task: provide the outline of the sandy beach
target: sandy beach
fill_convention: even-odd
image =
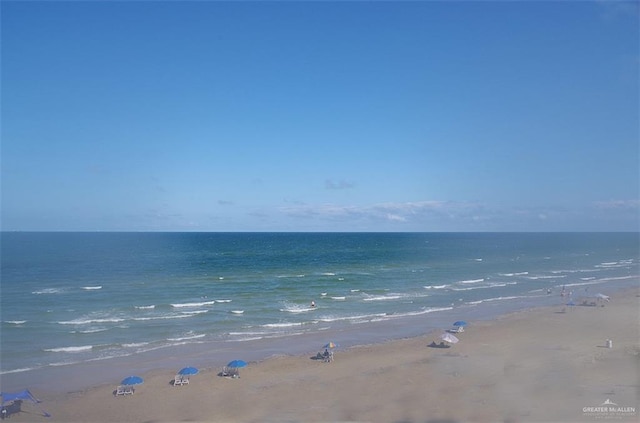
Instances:
[[[217,362],[192,377],[190,385],[173,387],[174,369],[144,374],[145,382],[129,397],[114,397],[115,383],[63,395],[34,392],[44,402],[40,405],[53,416],[42,418],[37,405],[24,403],[21,412],[10,415],[8,420],[16,422],[174,422],[182,421],[249,422],[582,422],[602,420],[637,421],[640,404],[640,333],[639,316],[640,289],[613,294],[610,301],[595,306],[547,307],[517,312],[492,321],[470,322],[465,332],[458,335],[460,342],[450,348],[434,348],[428,346],[441,332],[375,345],[354,347],[347,350],[336,349],[334,363],[311,359],[317,350],[302,356],[272,358],[243,368],[239,379],[219,377],[221,367]],[[607,339],[612,340],[612,348],[607,348]]]

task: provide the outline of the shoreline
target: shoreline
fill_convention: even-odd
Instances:
[[[295,355],[280,355],[250,362],[237,381],[217,376],[222,367],[203,367],[187,387],[173,387],[170,383],[177,369],[159,369],[144,373],[145,383],[137,387],[135,396],[114,398],[113,370],[103,384],[78,391],[63,393],[31,391],[44,402],[40,406],[54,416],[50,419],[38,416],[36,406],[24,405],[25,412],[10,416],[15,421],[234,421],[242,422],[275,421],[424,421],[435,417],[457,421],[591,421],[607,417],[594,411],[608,401],[628,409],[615,416],[618,421],[635,421],[638,415],[640,349],[638,331],[640,288],[617,290],[605,307],[584,307],[538,306],[500,315],[488,320],[471,321],[458,344],[446,349],[429,348],[428,344],[438,336],[439,332],[401,339],[336,349],[336,362],[328,364],[309,359],[314,352]],[[606,339],[613,339],[613,349],[606,348]]]
[[[515,300],[489,302],[476,306],[440,306],[441,311],[413,316],[406,316],[385,321],[346,325],[338,325],[334,328],[299,334],[250,341],[197,343],[173,346],[136,354],[40,368],[32,371],[1,374],[2,390],[11,392],[27,388],[48,394],[58,394],[80,392],[108,381],[115,383],[113,369],[119,369],[117,375],[140,374],[166,370],[174,367],[195,366],[201,368],[221,367],[233,359],[241,358],[246,361],[259,362],[273,357],[302,355],[331,341],[339,343],[343,348],[365,345],[374,345],[391,341],[422,336],[426,333],[447,328],[453,321],[461,319],[474,322],[495,320],[523,310],[545,307],[556,307],[567,301],[567,297],[560,297],[557,292],[552,295],[541,295],[519,298]],[[627,279],[622,286],[607,286],[607,292],[614,293],[630,289]],[[638,277],[633,280],[635,286],[640,284]]]

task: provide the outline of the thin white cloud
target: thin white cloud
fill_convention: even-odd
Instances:
[[[288,216],[298,218],[310,218],[350,220],[349,219],[401,222],[419,222],[429,218],[438,218],[472,220],[482,219],[483,206],[475,203],[444,201],[422,201],[418,202],[391,202],[360,206],[327,204],[317,205],[305,205],[281,207],[280,211]]]
[[[585,205],[565,206],[542,206],[522,207],[504,206],[495,204],[491,205],[475,202],[430,200],[413,202],[389,202],[366,205],[309,204],[289,205],[278,209],[288,219],[296,219],[342,228],[364,228],[368,230],[480,231],[543,231],[576,230],[586,231],[595,230],[633,230],[637,227],[640,201],[634,200],[597,202],[592,209]]]
[[[334,181],[330,179],[326,179],[328,180],[325,180],[325,189],[330,190],[339,190],[350,189],[355,187],[355,183],[345,180]]]
[[[595,208],[601,210],[635,211],[640,211],[640,200],[611,200],[607,201],[601,201],[594,204]]]

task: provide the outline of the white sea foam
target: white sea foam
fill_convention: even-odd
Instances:
[[[528,276],[525,278],[531,280],[557,279],[565,278],[568,276],[566,275],[559,275],[555,276]]]
[[[14,369],[10,370],[0,371],[0,375],[4,374],[8,374],[25,372],[35,370],[38,368],[36,367],[33,367],[29,368],[24,368]]]
[[[527,275],[530,273],[525,271],[525,272],[507,273],[500,273],[501,276],[511,277],[516,276],[522,276]]]
[[[499,297],[491,298],[475,301],[466,302],[468,303],[466,304],[475,305],[480,304],[486,302],[491,302],[495,301],[508,300],[522,298],[528,298],[525,296],[506,296],[502,297]]]
[[[262,325],[262,327],[271,328],[285,328],[292,327],[301,326],[304,324],[301,322],[292,322],[290,323],[276,323],[266,324]]]
[[[232,338],[227,340],[230,342],[244,342],[257,340],[264,339],[269,339],[287,337],[299,335],[305,332],[300,331],[296,332],[292,332],[288,326],[287,327],[277,328],[273,328],[274,330],[270,330],[260,331],[234,332],[228,333]]]
[[[466,280],[459,281],[459,283],[464,284],[473,284],[477,283],[484,282],[485,279],[483,278],[478,279]]]
[[[389,294],[391,295],[373,296],[367,296],[367,297],[362,300],[364,301],[383,301],[394,300],[407,297],[405,295],[397,294]]]
[[[414,316],[418,316],[435,312],[452,310],[454,307],[428,307],[420,310],[416,310],[402,313],[387,313],[382,316],[378,316],[370,321],[374,322],[407,317]]]
[[[301,313],[313,311],[317,310],[317,307],[302,306],[296,305],[288,305],[284,307],[286,308],[281,308],[280,311],[282,312],[297,313]]]
[[[232,301],[231,299],[216,299],[215,302],[218,303],[228,303]]]
[[[508,282],[504,283],[492,283],[486,288],[502,287],[512,285],[516,285],[519,283],[515,282]]]
[[[600,281],[604,282],[621,280],[625,280],[634,279],[638,278],[638,275],[631,275],[627,276],[615,277],[601,278]]]
[[[359,324],[363,323],[374,322],[380,322],[389,320],[423,315],[435,312],[451,310],[454,307],[425,307],[421,309],[406,312],[394,313],[381,313],[372,315],[362,316],[357,316],[351,319],[351,323]]]
[[[231,342],[245,342],[263,339],[265,337],[261,336],[249,336],[245,337],[228,340]]]
[[[452,307],[427,307],[422,310],[413,312],[405,313],[408,315],[418,315],[436,312],[452,310],[454,308]]]
[[[492,282],[487,285],[477,286],[468,287],[462,288],[451,288],[451,290],[456,291],[465,291],[483,289],[489,289],[511,285],[516,285],[519,283],[515,282]]]
[[[443,289],[449,286],[449,285],[444,284],[446,285],[438,285],[424,286],[425,289]]]
[[[338,301],[346,300],[346,297],[344,296],[331,296],[330,298],[334,300],[340,300]]]
[[[320,321],[326,323],[345,321],[356,321],[358,320],[369,321],[374,318],[379,317],[386,316],[386,313],[376,313],[374,314],[369,314],[349,316],[325,316],[318,319]]]
[[[230,336],[259,336],[260,338],[264,335],[270,333],[275,333],[271,331],[267,332],[265,331],[246,331],[238,332],[232,331],[227,334]]]
[[[481,286],[476,286],[461,288],[451,288],[451,290],[456,291],[468,291],[482,289],[490,289],[501,285],[485,285]]]
[[[182,314],[190,315],[194,315],[207,313],[210,311],[208,310],[194,310],[190,311],[181,311]]]
[[[126,343],[122,344],[122,347],[129,348],[136,348],[144,346],[149,344],[149,342],[141,342],[139,343]]]
[[[32,294],[38,295],[47,294],[58,294],[63,292],[63,289],[61,288],[46,288],[40,290],[32,291]]]
[[[195,335],[191,335],[183,337],[175,338],[167,338],[168,341],[176,342],[189,340],[198,339],[202,338],[206,336],[206,334],[199,334]]]
[[[56,352],[75,353],[82,352],[91,350],[93,347],[92,345],[88,345],[86,346],[64,347],[54,348],[44,349],[44,351],[51,352]]]
[[[50,363],[49,366],[54,367],[66,366],[76,364],[78,364],[78,362],[74,361],[66,361],[62,362],[58,362]]]
[[[98,290],[102,289],[102,286],[85,286],[81,288],[84,290]]]
[[[135,306],[135,308],[140,310],[151,309],[155,309],[155,305],[149,305],[147,306]]]
[[[588,281],[565,284],[561,285],[565,287],[582,286],[601,284],[613,281],[635,279],[639,277],[636,275],[628,275],[630,276],[613,277],[597,279],[598,280],[590,279]]]
[[[162,320],[169,319],[174,319],[187,318],[192,316],[192,314],[189,314],[185,312],[180,313],[182,314],[172,315],[166,315],[151,317],[136,317],[131,320],[138,321]]]
[[[183,303],[171,304],[172,307],[177,308],[196,307],[200,307],[209,305],[213,305],[216,301],[212,300],[211,301],[199,302],[187,303]]]
[[[82,325],[96,323],[116,323],[125,321],[125,318],[117,318],[99,318],[93,319],[81,318],[69,321],[58,321],[57,324],[68,325]]]
[[[93,329],[89,329],[76,331],[70,331],[70,333],[81,333],[85,334],[92,333],[96,333],[105,331],[109,330],[106,328],[97,328]]]
[[[21,325],[27,322],[27,320],[7,320],[9,321],[5,321],[5,323],[16,325]]]

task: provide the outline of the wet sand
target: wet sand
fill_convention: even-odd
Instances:
[[[11,422],[173,422],[186,421],[241,422],[542,422],[637,421],[640,415],[640,288],[614,294],[609,301],[596,306],[546,307],[517,312],[491,321],[470,322],[465,332],[458,335],[460,342],[448,348],[434,348],[429,346],[441,333],[343,350],[336,348],[334,363],[311,359],[318,351],[309,351],[306,355],[271,358],[240,370],[240,379],[220,377],[221,367],[204,368],[184,386],[172,386],[175,369],[144,374],[145,383],[136,387],[134,396],[113,396],[116,385],[112,383],[79,392],[65,394],[32,392],[43,400],[41,407],[51,414],[51,418],[42,417],[36,404],[23,403],[22,412],[10,415]],[[606,339],[612,340],[612,348],[607,348]]]

